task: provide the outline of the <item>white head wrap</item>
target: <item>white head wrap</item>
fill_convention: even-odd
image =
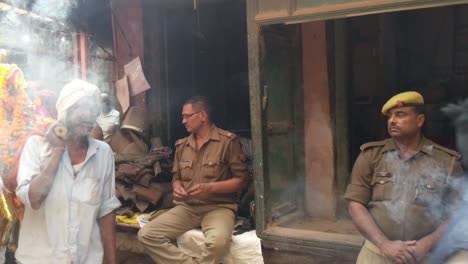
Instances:
[[[88,82],[79,79],[75,79],[65,85],[61,91],[56,104],[56,107],[58,115],[58,120],[64,122],[66,118],[66,113],[68,108],[69,108],[82,98],[89,96],[94,96],[96,99],[96,103],[100,102],[99,98],[101,94],[97,86]]]

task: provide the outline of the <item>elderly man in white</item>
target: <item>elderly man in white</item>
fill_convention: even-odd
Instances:
[[[81,80],[73,80],[62,89],[56,105],[60,121],[51,127],[45,136],[33,136],[29,138],[22,152],[17,180],[18,184],[16,194],[25,205],[25,213],[19,236],[19,246],[15,255],[18,262],[22,264],[64,263],[85,264],[102,263],[104,256],[108,263],[116,263],[115,234],[114,227],[115,219],[114,210],[121,205],[114,193],[115,182],[113,153],[108,144],[94,139],[89,136],[99,113],[99,89],[94,85]],[[62,139],[54,126],[65,126],[68,132]]]

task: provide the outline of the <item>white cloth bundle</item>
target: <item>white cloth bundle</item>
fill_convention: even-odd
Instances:
[[[241,234],[232,236],[232,242],[229,250],[225,256],[222,263],[227,264],[264,264],[261,248],[261,240],[256,235],[255,229]],[[202,231],[198,229],[191,229],[177,238],[177,245],[182,252],[193,257],[200,257],[201,253],[200,249],[204,246],[205,237]]]

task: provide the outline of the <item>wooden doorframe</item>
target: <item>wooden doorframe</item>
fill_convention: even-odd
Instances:
[[[253,164],[255,193],[255,206],[256,228],[257,234],[264,239],[282,241],[286,240],[291,241],[292,238],[285,238],[278,234],[274,234],[267,231],[267,220],[265,217],[271,208],[266,208],[265,193],[265,183],[268,179],[268,175],[264,174],[264,167],[266,160],[264,141],[265,130],[263,116],[264,99],[268,95],[264,93],[262,85],[262,71],[260,63],[262,54],[261,27],[265,25],[284,23],[290,24],[341,18],[407,10],[463,4],[467,4],[468,0],[426,0],[362,1],[345,4],[337,4],[302,10],[302,13],[297,10],[293,10],[294,4],[297,0],[284,1],[287,8],[286,12],[281,12],[266,14],[259,14],[259,0],[247,1],[247,23],[248,45],[249,70],[251,125],[251,132],[253,144],[253,151],[254,159]],[[299,238],[295,239],[303,244],[318,245],[314,241]],[[346,93],[342,93],[339,101],[344,101],[343,97]],[[344,186],[344,182],[340,182],[340,186]],[[345,135],[341,135],[341,141]],[[339,122],[345,122],[344,119]],[[278,3],[278,1],[272,1]]]
[[[333,3],[337,1],[327,0],[331,4],[318,5],[312,1],[284,0],[279,1],[263,0],[254,0],[250,8],[254,8],[252,19],[259,25],[275,24],[284,23],[289,24],[343,18],[373,14],[402,11],[407,10],[446,6],[453,5],[467,4],[468,0],[446,0],[442,1],[438,0],[382,0],[378,1],[374,0],[349,0],[344,3]]]

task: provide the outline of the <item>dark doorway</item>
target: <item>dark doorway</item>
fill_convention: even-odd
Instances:
[[[213,121],[219,127],[233,132],[242,136],[250,137],[250,123],[247,45],[245,1],[223,0],[225,1],[198,1],[198,6],[193,6],[193,1],[186,1],[191,4],[165,8],[162,14],[165,63],[163,72],[167,91],[168,105],[168,121],[167,134],[168,140],[171,145],[178,139],[187,136],[187,132],[181,123],[181,109],[184,102],[190,97],[196,95],[204,95],[209,99],[213,107]]]
[[[426,122],[423,130],[425,135],[436,142],[447,147],[455,148],[453,129],[447,117],[442,114],[440,109],[450,102],[455,102],[468,96],[467,80],[468,72],[467,62],[468,46],[468,9],[466,5],[417,10],[360,17],[350,19],[348,24],[351,56],[351,64],[352,94],[350,98],[351,158],[353,162],[359,153],[359,146],[367,141],[381,140],[387,137],[385,116],[379,114],[382,106],[391,96],[400,92],[411,90],[420,92],[425,97],[426,111]]]

